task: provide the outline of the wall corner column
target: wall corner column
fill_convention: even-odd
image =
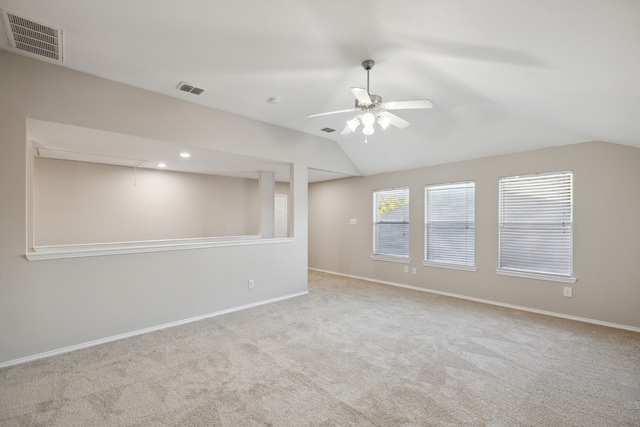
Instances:
[[[275,234],[275,173],[267,171],[260,171],[259,176],[259,186],[261,206],[261,219],[259,232],[263,238],[273,238]]]

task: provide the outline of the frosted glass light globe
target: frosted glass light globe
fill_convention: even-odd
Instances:
[[[368,112],[363,115],[361,120],[362,124],[366,127],[368,126],[372,126],[375,121],[375,117],[373,113],[369,112]]]
[[[383,128],[381,129],[385,129],[389,126],[390,122],[390,119],[387,117],[381,117],[378,121],[379,125]]]

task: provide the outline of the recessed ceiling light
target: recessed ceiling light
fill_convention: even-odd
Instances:
[[[157,167],[162,168],[163,168],[167,167],[166,163],[160,162],[161,163],[157,163]]]
[[[180,152],[180,157],[184,158],[188,158],[191,157],[190,153],[186,152],[182,152],[181,154]]]

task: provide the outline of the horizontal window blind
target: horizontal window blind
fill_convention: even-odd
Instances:
[[[512,271],[568,277],[572,276],[573,209],[572,202],[572,172],[567,172],[501,178],[499,182],[499,269]]]
[[[409,258],[409,188],[397,188],[395,189],[379,190],[374,192],[373,197],[373,237],[374,246],[373,251],[374,255],[378,255]]]
[[[452,184],[425,186],[425,261],[430,262],[465,265],[466,266],[475,266],[475,182],[465,182]]]

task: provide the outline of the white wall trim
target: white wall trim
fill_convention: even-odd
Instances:
[[[529,273],[517,271],[507,270],[501,269],[499,268],[495,270],[497,274],[501,275],[531,279],[551,281],[574,284],[578,280],[574,277],[568,277],[558,276],[543,274]]]
[[[411,260],[407,257],[398,257],[383,255],[377,255],[375,254],[371,256],[371,260],[390,262],[401,263],[406,264],[410,264]]]
[[[428,267],[442,268],[449,269],[465,271],[476,272],[477,270],[477,266],[470,266],[466,265],[449,263],[445,263],[429,261],[423,261],[423,266]]]
[[[258,235],[234,236],[203,238],[159,240],[147,241],[68,245],[44,246],[34,247],[32,252],[26,252],[26,258],[30,261],[98,256],[139,253],[197,249],[234,246],[285,243],[294,242],[293,238],[268,238],[263,239]]]
[[[308,294],[307,290],[302,292],[296,293],[261,301],[202,315],[138,330],[70,346],[37,354],[7,361],[0,364],[0,369],[7,367],[25,363],[70,352],[135,336],[185,324],[210,318],[234,312],[276,302]]]
[[[632,326],[624,325],[564,314],[504,303],[457,294],[397,283],[368,278],[359,276],[351,275],[325,270],[313,268],[308,268],[311,270],[346,277],[399,287],[436,294],[493,305],[524,311],[550,316],[599,325],[636,332],[640,332],[640,328]]]

